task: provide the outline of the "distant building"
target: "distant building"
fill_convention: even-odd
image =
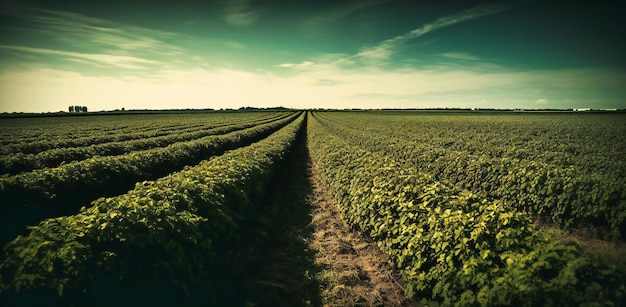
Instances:
[[[573,111],[578,112],[582,112],[591,111],[591,108],[574,108]]]

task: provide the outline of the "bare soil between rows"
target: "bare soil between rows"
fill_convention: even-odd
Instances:
[[[243,247],[241,255],[244,265],[248,302],[256,306],[405,306],[416,304],[404,296],[404,286],[399,272],[391,266],[388,258],[370,238],[348,228],[340,218],[336,203],[310,158],[305,129],[294,144],[294,148],[283,166],[283,170],[270,187],[273,192],[267,201],[267,208],[275,208],[258,217],[263,223],[244,236],[249,238],[264,233],[266,240],[250,240],[254,242],[265,241],[265,245]]]
[[[371,239],[348,228],[342,220],[337,210],[337,204],[333,199],[314,165],[310,166],[311,171],[312,193],[311,197],[313,236],[309,246],[317,252],[315,256],[315,262],[321,269],[317,276],[321,286],[321,298],[324,306],[406,306],[416,304],[404,296],[404,286],[399,272],[390,265],[389,257],[382,252]]]

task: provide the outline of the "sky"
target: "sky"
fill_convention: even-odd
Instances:
[[[105,1],[63,0],[0,0],[0,112],[55,112],[65,110],[71,105],[85,105],[91,111],[125,109],[211,109],[249,107],[326,108],[527,108],[534,109],[565,108],[626,109],[626,3],[622,0],[575,1],[525,0],[478,1],[330,0],[222,0],[210,1],[109,0]]]

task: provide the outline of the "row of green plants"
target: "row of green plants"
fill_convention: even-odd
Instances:
[[[87,159],[96,156],[109,156],[125,154],[134,151],[145,150],[158,147],[164,147],[175,143],[189,141],[212,135],[224,134],[277,120],[289,116],[289,114],[285,114],[280,117],[262,118],[255,118],[248,120],[242,120],[236,123],[227,123],[196,127],[159,132],[157,136],[149,137],[145,133],[133,134],[125,134],[126,138],[133,137],[123,141],[104,142],[80,147],[64,147],[51,149],[34,154],[27,154],[19,153],[7,155],[0,157],[0,174],[15,174],[48,167],[56,167],[62,164]],[[103,137],[92,136],[91,142]]]
[[[139,183],[130,192],[111,198],[101,198],[82,208],[78,214],[45,220],[30,229],[28,236],[20,236],[6,245],[0,268],[0,295],[7,305],[20,305],[39,302],[84,305],[95,303],[188,304],[216,304],[215,298],[231,295],[234,300],[243,293],[230,293],[231,275],[227,272],[237,263],[240,241],[239,235],[249,222],[266,209],[258,206],[268,192],[267,187],[280,170],[282,162],[291,150],[306,117],[301,113],[297,119],[263,140],[246,147],[242,147],[154,181]]]
[[[0,231],[0,244],[23,231],[25,225],[36,223],[44,218],[76,213],[82,204],[103,196],[113,196],[132,189],[135,183],[145,180],[152,180],[182,169],[188,165],[193,165],[212,156],[219,155],[226,151],[248,145],[264,138],[296,119],[299,114],[294,113],[289,116],[267,123],[221,135],[209,136],[191,141],[176,143],[165,147],[133,152],[118,156],[96,157],[63,165],[59,167],[42,169],[7,177],[0,178]]]
[[[471,191],[479,191],[493,199],[499,199],[525,212],[566,228],[593,226],[603,229],[612,237],[626,237],[626,187],[623,176],[597,171],[593,168],[587,169],[576,165],[558,166],[541,159],[520,159],[512,157],[515,149],[501,150],[500,155],[474,153],[464,150],[453,150],[433,140],[414,141],[407,136],[401,138],[393,125],[378,128],[376,133],[364,129],[367,124],[353,120],[340,121],[341,117],[331,118],[327,114],[322,121],[332,129],[351,137],[350,141],[374,151],[388,152],[393,158],[413,167],[435,174],[437,179],[444,179]],[[463,139],[455,142],[463,142],[478,145],[474,139]]]
[[[0,145],[8,145],[18,143],[23,143],[41,141],[43,137],[53,139],[59,139],[71,137],[76,138],[82,138],[97,131],[109,133],[114,133],[121,131],[127,130],[132,126],[136,127],[134,132],[155,130],[158,125],[154,121],[150,122],[142,121],[127,121],[128,117],[118,121],[115,123],[103,117],[91,117],[88,122],[86,117],[82,118],[76,117],[71,120],[62,117],[48,118],[45,117],[41,118],[6,118],[0,122],[2,129],[0,133]],[[0,150],[2,154],[14,152],[3,146]],[[182,122],[177,125],[186,126]]]
[[[560,233],[536,227],[526,215],[504,202],[487,198],[483,194],[461,189],[428,173],[393,158],[393,148],[376,151],[367,150],[348,141],[351,135],[343,135],[324,126],[313,116],[309,120],[308,129],[309,145],[313,162],[332,191],[342,217],[351,227],[371,237],[401,271],[406,283],[406,294],[421,300],[425,304],[439,304],[464,306],[473,305],[618,305],[626,303],[625,277],[619,269],[583,253],[575,244],[564,239]]]
[[[109,141],[132,139],[126,134],[136,134],[150,136],[164,135],[176,129],[183,129],[202,126],[198,121],[188,121],[172,122],[168,120],[150,121],[135,118],[135,115],[126,118],[122,118],[116,123],[104,118],[93,118],[87,123],[84,118],[60,118],[42,119],[38,118],[24,119],[13,119],[5,124],[3,128],[7,128],[3,134],[0,144],[5,145],[0,151],[1,154],[22,153],[36,153],[54,148],[84,146]]]
[[[86,121],[85,118],[46,118],[12,119],[3,123],[4,132],[1,136],[0,144],[4,145],[0,150],[1,154],[9,154],[18,153],[33,154],[56,148],[86,146],[102,142],[117,141],[133,138],[127,134],[145,135],[149,137],[163,135],[170,133],[176,129],[183,129],[201,126],[204,124],[195,120],[183,120],[176,122],[166,119],[148,121],[144,118],[134,116],[122,117],[116,122],[112,122],[108,117],[89,117],[90,121]]]
[[[4,143],[0,150],[3,155],[16,154],[37,154],[48,150],[95,145],[111,142],[118,142],[170,135],[189,129],[197,130],[203,128],[207,129],[250,121],[274,118],[285,114],[265,114],[237,113],[235,114],[206,114],[202,116],[180,116],[176,117],[164,116],[146,118],[141,116],[134,115],[114,117],[115,121],[108,117],[92,117],[87,121],[83,118],[33,119],[21,119],[9,120],[3,124],[10,134],[2,138]]]
[[[555,167],[574,167],[589,174],[596,172],[609,176],[626,176],[626,162],[623,158],[623,153],[626,149],[626,116],[622,114],[499,114],[486,115],[464,114],[429,114],[422,112],[408,112],[392,115],[382,112],[345,112],[343,113],[327,113],[325,118],[374,134],[382,133],[388,136],[411,141],[417,144],[428,144],[432,147],[453,152],[521,160],[541,161]]]

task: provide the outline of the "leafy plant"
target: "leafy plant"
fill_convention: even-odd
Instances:
[[[482,194],[460,189],[432,175],[403,164],[393,158],[393,149],[369,151],[345,141],[350,135],[336,134],[319,123],[315,115],[309,121],[309,141],[313,159],[333,192],[343,219],[351,226],[368,235],[377,242],[380,248],[391,257],[407,281],[406,292],[408,296],[432,300],[449,305],[526,305],[549,304],[567,305],[592,303],[623,304],[626,290],[621,273],[613,265],[599,263],[580,252],[577,247],[552,233],[537,228],[527,216],[505,202],[488,198]]]
[[[265,195],[267,185],[279,169],[279,165],[291,148],[304,120],[304,115],[300,115],[297,119],[260,142],[234,150],[154,181],[137,183],[134,189],[125,194],[110,198],[101,198],[93,202],[89,208],[83,207],[78,214],[45,220],[31,228],[28,236],[20,236],[6,245],[4,258],[0,266],[1,281],[0,292],[11,293],[37,293],[43,290],[53,291],[64,297],[84,303],[101,299],[102,287],[112,287],[117,296],[112,300],[121,301],[136,297],[147,298],[152,294],[170,293],[184,297],[204,296],[208,303],[231,283],[227,268],[234,265],[239,229],[246,226],[246,221],[264,209],[255,206]]]

